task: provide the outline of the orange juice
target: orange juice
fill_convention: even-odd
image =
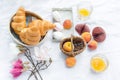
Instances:
[[[95,56],[97,57],[93,57],[91,60],[91,66],[94,71],[98,72],[102,72],[103,71],[107,68],[107,64],[105,60],[103,58],[99,57]]]
[[[79,1],[81,2],[77,5],[77,9],[78,17],[79,19],[84,21],[85,20],[89,19],[90,16],[92,12],[93,8],[91,2],[92,1]]]
[[[90,11],[88,9],[82,8],[83,9],[79,9],[78,12],[80,16],[87,17],[90,15]]]

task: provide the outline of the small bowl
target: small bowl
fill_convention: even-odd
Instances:
[[[100,73],[105,71],[109,66],[109,62],[106,56],[102,54],[95,54],[95,55],[91,57],[90,64],[92,71],[97,72],[95,73]],[[100,70],[95,70],[92,65],[92,61],[96,58],[97,58],[104,61],[105,65],[105,68],[104,69],[99,71]],[[98,63],[97,62],[97,64],[98,64]]]
[[[71,42],[71,37],[63,39],[60,43],[60,49],[64,54],[68,56],[72,56],[72,57],[77,55],[81,53],[85,50],[86,46],[86,44],[84,40],[80,37],[75,36],[77,37],[73,36],[73,40],[74,50],[72,52],[68,52],[63,49],[63,46],[65,42]],[[82,47],[79,47],[80,46]]]
[[[10,27],[9,28],[10,34],[13,40],[19,44],[27,47],[32,47],[42,44],[44,41],[46,36],[47,36],[47,32],[45,36],[42,36],[41,39],[37,45],[28,45],[21,41],[21,40],[17,34],[15,32],[11,26],[12,20],[13,22],[13,17],[16,15],[14,14],[10,21]],[[26,24],[28,24],[27,21],[28,23],[27,18],[28,17],[30,16],[34,21],[36,19],[43,20],[41,17],[34,13],[29,11],[25,11],[26,17]]]

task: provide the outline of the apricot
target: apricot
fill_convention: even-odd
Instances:
[[[68,19],[63,22],[64,29],[70,29],[72,27],[72,23],[71,20]]]
[[[65,42],[63,45],[63,49],[68,52],[71,52],[72,50],[72,46],[73,46],[71,42]]]
[[[91,34],[88,32],[84,32],[84,34],[83,32],[81,36],[86,42],[87,44],[91,39]]]
[[[95,50],[96,49],[98,44],[97,43],[95,40],[93,40],[88,43],[88,48],[92,50]]]
[[[67,67],[71,67],[75,66],[76,62],[76,61],[75,57],[67,57],[66,59],[66,63]]]

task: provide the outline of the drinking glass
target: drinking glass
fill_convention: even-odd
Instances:
[[[98,54],[96,55],[94,55],[91,59],[90,64],[93,71],[98,72],[102,72],[106,70],[109,64],[107,59],[104,55]]]
[[[82,1],[77,5],[77,9],[78,17],[79,19],[85,21],[83,20],[87,20],[90,16],[92,12],[93,8],[91,3],[89,2],[91,1]]]

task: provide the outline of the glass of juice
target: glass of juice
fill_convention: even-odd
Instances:
[[[88,1],[81,1],[77,6],[77,10],[78,16],[80,20],[87,20],[91,14],[93,9],[92,4]]]
[[[109,64],[108,65],[108,60],[107,59],[104,55],[96,54],[98,55],[94,55],[91,59],[90,64],[93,71],[98,72],[102,72],[106,70]]]

